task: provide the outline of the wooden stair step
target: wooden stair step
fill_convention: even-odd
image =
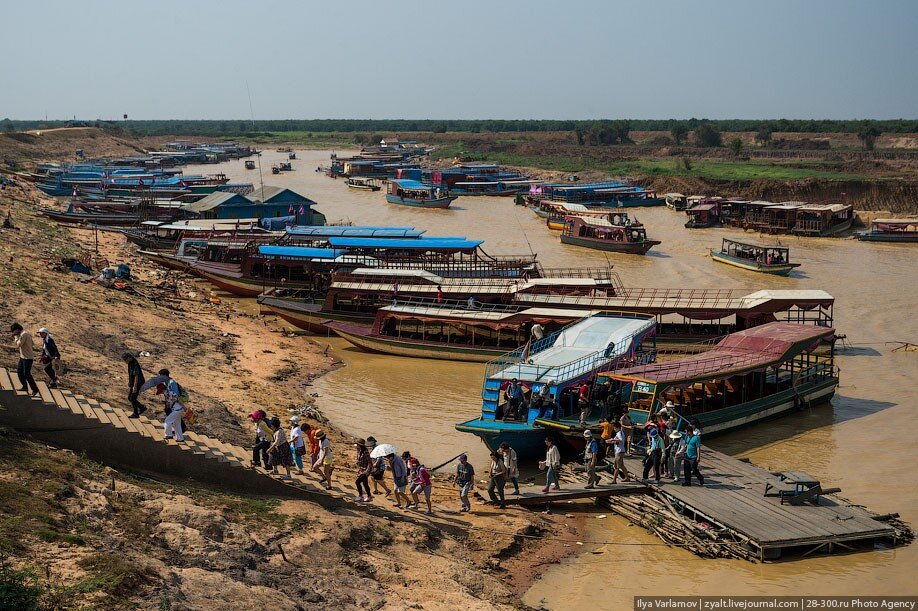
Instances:
[[[43,402],[51,404],[55,403],[54,399],[51,393],[51,389],[49,387],[46,383],[42,381],[38,381],[37,385],[39,392],[40,397]]]
[[[70,412],[70,406],[66,403],[66,398],[61,390],[57,389],[51,389],[50,391],[54,402],[59,408]]]
[[[71,393],[65,393],[64,397],[70,409],[70,411],[77,415],[81,415],[90,419],[99,420],[98,416],[86,405],[80,403],[76,396]]]
[[[13,380],[9,371],[4,368],[0,368],[0,390],[9,391],[15,391]]]

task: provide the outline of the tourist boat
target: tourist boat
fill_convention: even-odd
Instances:
[[[523,308],[501,304],[429,299],[399,300],[378,310],[371,326],[335,321],[326,322],[325,326],[354,345],[367,351],[400,356],[475,362],[487,362],[524,343],[529,338],[533,325],[540,324],[545,334],[550,334],[568,324],[589,315],[591,311],[583,310],[540,308]]]
[[[675,404],[681,427],[686,423],[697,419],[705,435],[738,429],[759,421],[830,401],[840,381],[834,362],[835,329],[819,326],[782,322],[773,322],[728,335],[706,352],[675,360],[641,365],[598,375],[600,379],[608,377],[621,389],[631,420],[641,425],[669,401]]]
[[[293,171],[292,163],[288,162],[280,162],[278,165],[279,170],[283,172],[292,171]]]
[[[800,266],[800,263],[791,263],[789,259],[789,248],[780,245],[772,246],[767,246],[723,238],[721,250],[710,250],[711,257],[716,261],[752,271],[776,275],[786,276],[795,268]]]
[[[254,160],[247,160],[244,162],[244,166],[246,170],[252,170],[256,169],[256,164]]]
[[[543,200],[556,202],[589,204],[616,207],[651,206],[664,204],[664,198],[657,197],[654,191],[620,182],[603,182],[599,183],[581,183],[575,184],[565,183],[534,185],[529,192],[532,199],[536,201]]]
[[[442,209],[448,208],[457,196],[452,196],[438,187],[427,185],[415,180],[403,179],[389,180],[386,198],[389,203],[425,208]]]
[[[280,174],[281,170],[279,166],[275,165],[271,166],[271,171],[273,175],[277,175]]]
[[[850,229],[855,216],[852,204],[805,204],[796,209],[796,221],[791,232],[798,235],[821,237],[835,236]]]
[[[516,418],[508,414],[502,393],[512,379],[518,380],[526,393],[534,397],[546,384],[554,403],[552,417],[569,418],[576,406],[571,390],[600,373],[615,368],[652,362],[655,354],[654,336],[656,325],[653,316],[613,312],[598,312],[536,342],[528,342],[524,346],[488,363],[482,391],[482,412],[480,417],[455,425],[456,430],[477,435],[493,452],[505,441],[514,448],[521,459],[529,459],[543,454],[546,429],[536,423],[540,417],[539,408],[522,406]]]
[[[689,220],[683,225],[687,228],[709,228],[723,224],[720,217],[720,202],[722,198],[713,197],[701,200],[685,209],[686,214],[689,216]]]
[[[345,180],[345,184],[348,188],[361,190],[378,191],[382,188],[378,179],[362,177],[350,177]]]
[[[296,158],[296,153],[293,151],[289,151],[288,154],[288,159],[291,160],[295,160]]]
[[[664,197],[666,206],[672,210],[681,211],[685,210],[687,206],[687,200],[686,196],[680,193],[667,193]]]
[[[250,235],[264,234],[278,237],[282,234],[269,232],[259,227],[259,219],[206,219],[186,220],[173,222],[155,221],[145,221],[140,223],[137,229],[117,229],[130,242],[147,251],[152,250],[174,250],[179,240],[183,237],[205,237],[219,233],[236,231]]]
[[[599,218],[588,218],[573,216],[567,216],[560,238],[562,243],[590,248],[610,252],[644,255],[652,247],[661,243],[657,240],[648,240],[645,229],[641,224],[615,224],[611,221]]]
[[[856,236],[858,240],[865,241],[892,242],[918,242],[918,218],[913,218],[909,219],[879,219],[873,220],[869,231],[863,232],[858,232]]]
[[[582,204],[554,202],[546,200],[532,200],[532,209],[536,215],[543,218],[562,218],[567,215],[590,216],[607,216],[609,211],[593,207],[588,207]]]

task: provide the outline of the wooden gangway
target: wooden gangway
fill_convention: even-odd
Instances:
[[[621,483],[610,484],[597,488],[588,489],[582,486],[566,486],[559,490],[553,490],[547,493],[543,492],[542,486],[521,486],[519,495],[506,494],[505,499],[505,504],[514,504],[524,506],[541,505],[587,498],[606,498],[634,494],[639,494],[648,492],[648,486],[641,483]]]
[[[799,472],[787,473],[786,477],[703,446],[700,469],[705,478],[705,486],[699,486],[696,479],[690,488],[666,478],[658,484],[652,479],[641,485],[642,490],[630,494],[645,495],[644,499],[618,493],[621,483],[613,486],[610,473],[602,472],[599,487],[587,491],[600,500],[611,510],[634,519],[656,513],[650,519],[669,520],[669,528],[660,529],[650,523],[644,524],[659,535],[680,533],[710,542],[712,546],[733,546],[738,553],[723,555],[761,561],[780,558],[785,551],[806,555],[816,552],[851,551],[871,548],[879,541],[894,545],[912,540],[911,530],[903,524],[887,521],[898,516],[880,516],[837,495],[839,489],[828,489],[816,496],[818,482],[794,483],[804,475]],[[626,458],[626,467],[640,478],[642,472],[641,456]],[[583,472],[566,474],[567,485],[583,485]],[[678,546],[678,536],[668,540]]]

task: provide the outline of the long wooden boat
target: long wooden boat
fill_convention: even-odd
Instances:
[[[836,236],[851,229],[855,216],[852,204],[823,204],[819,205],[807,204],[799,207],[796,211],[796,220],[791,232],[797,235],[824,237]]]
[[[372,325],[359,325],[336,321],[325,321],[325,326],[354,345],[367,351],[400,356],[475,362],[487,362],[505,353],[508,347],[518,347],[529,337],[534,326],[538,324],[540,332],[549,334],[574,321],[590,315],[590,311],[543,308],[523,308],[491,304],[477,304],[471,307],[466,301],[452,302],[424,299],[399,302],[379,309]]]
[[[349,188],[358,190],[377,191],[381,190],[381,186],[376,178],[358,177],[350,177],[345,180],[345,185]]]
[[[425,208],[438,209],[446,209],[457,198],[437,188],[414,180],[398,179],[389,181],[386,198],[389,203]]]
[[[646,230],[642,225],[617,225],[603,219],[568,216],[565,220],[565,224],[560,237],[562,243],[590,248],[610,252],[644,255],[654,246],[659,245],[660,241],[647,239]]]
[[[640,366],[608,373],[608,377],[624,385],[627,396],[625,403],[633,421],[640,424],[671,400],[683,423],[697,419],[705,434],[727,432],[762,420],[831,400],[839,381],[834,361],[835,332],[833,328],[782,322],[773,322],[729,335],[707,352],[678,360]]]
[[[909,242],[918,242],[918,218],[911,218],[909,219],[879,219],[873,220],[869,231],[863,232],[858,232],[856,236],[858,240],[864,241],[887,242],[896,242],[900,243]]]
[[[457,430],[477,435],[493,452],[504,442],[510,443],[521,459],[535,458],[544,452],[545,429],[536,422],[542,415],[538,406],[521,405],[519,414],[512,414],[503,398],[504,391],[511,381],[519,381],[525,393],[535,397],[546,385],[556,417],[574,416],[567,411],[574,406],[560,398],[585,381],[595,378],[598,373],[616,368],[652,361],[655,353],[653,345],[656,324],[653,316],[600,311],[538,341],[530,343],[487,364],[482,391],[482,411],[480,417],[454,425]]]
[[[670,209],[678,211],[684,211],[687,206],[687,200],[686,196],[680,193],[667,193],[664,197],[666,205]]]
[[[711,250],[710,254],[713,260],[751,271],[776,275],[786,276],[794,269],[800,266],[800,263],[792,263],[789,259],[789,248],[782,246],[767,246],[723,238],[721,250]]]

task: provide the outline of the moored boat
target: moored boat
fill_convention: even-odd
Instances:
[[[345,180],[345,184],[348,188],[360,190],[374,191],[379,191],[381,187],[379,180],[375,178],[361,177],[350,177]]]
[[[440,209],[448,208],[456,198],[438,187],[427,185],[415,180],[401,179],[389,180],[386,198],[389,203],[425,208]]]
[[[640,224],[614,224],[610,221],[600,218],[588,218],[573,216],[566,216],[560,239],[562,243],[596,249],[604,251],[643,255],[653,247],[662,243],[657,240],[651,240],[647,238],[646,229]]]
[[[789,248],[780,245],[768,246],[724,238],[720,250],[710,250],[710,256],[716,261],[752,271],[776,275],[788,275],[794,268],[799,267],[801,263],[791,263],[789,259]]]
[[[244,162],[244,166],[246,170],[252,170],[256,169],[256,165],[254,160],[247,160]]]
[[[664,197],[666,205],[670,209],[678,211],[683,211],[687,206],[687,200],[686,196],[680,193],[667,193]]]
[[[856,235],[857,239],[863,241],[890,242],[918,242],[918,218],[911,218],[909,219],[879,219],[873,220],[869,231],[859,232]]]

